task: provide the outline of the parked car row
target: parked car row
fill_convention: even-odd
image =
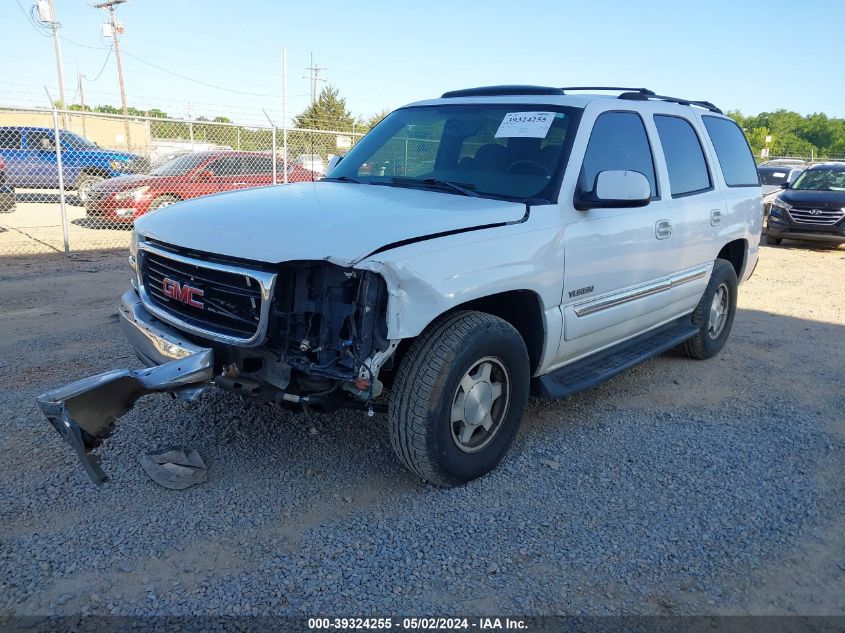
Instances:
[[[139,216],[184,200],[221,192],[263,186],[272,184],[273,160],[271,154],[227,151],[212,151],[181,155],[153,170],[149,174],[127,175],[101,182],[92,187],[85,203],[88,216],[116,223],[131,223]],[[287,182],[306,182],[320,179],[322,175],[291,163],[287,172]],[[277,182],[282,182],[284,165],[281,161],[277,161]]]
[[[77,198],[84,204],[88,216],[103,221],[126,224],[143,214],[186,199],[236,189],[273,184],[273,159],[271,153],[243,152],[220,148],[213,151],[174,151],[158,158],[156,167],[150,171],[150,161],[143,156],[129,152],[101,148],[94,142],[70,131],[60,130],[59,137],[63,183],[66,188],[76,190]],[[14,187],[35,188],[55,188],[59,186],[59,158],[56,146],[56,134],[52,128],[38,127],[0,126],[0,213],[15,210]],[[300,182],[321,179],[325,173],[325,166],[319,154],[303,154],[287,164],[282,160],[276,161],[276,182]]]
[[[766,219],[764,231],[768,244],[780,244],[784,238],[838,244],[845,243],[845,163],[822,163],[813,165],[802,171],[793,181],[785,180],[772,198],[766,202],[764,212]]]

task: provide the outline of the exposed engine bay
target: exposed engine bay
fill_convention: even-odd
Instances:
[[[374,272],[357,270],[320,261],[316,262],[291,262],[281,265],[277,277],[265,342],[259,348],[219,347],[214,345],[216,359],[223,365],[214,383],[258,400],[310,404],[326,408],[335,408],[351,395],[360,401],[368,401],[380,395],[381,386],[371,365],[365,362],[375,354],[390,350],[386,321],[387,289],[383,278]]]

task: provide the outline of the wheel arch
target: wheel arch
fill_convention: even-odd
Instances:
[[[748,242],[744,238],[740,238],[727,243],[722,247],[717,256],[717,259],[723,259],[731,263],[736,273],[737,279],[742,279],[742,274],[747,258]]]
[[[526,344],[532,375],[540,365],[543,354],[546,335],[546,330],[543,313],[543,306],[541,298],[535,291],[522,289],[506,291],[472,299],[452,307],[428,323],[423,331],[427,330],[432,324],[455,313],[468,310],[481,312],[499,317],[513,326]],[[416,336],[401,340],[393,358],[394,366],[398,363]]]

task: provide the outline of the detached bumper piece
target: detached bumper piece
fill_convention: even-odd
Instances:
[[[56,430],[75,450],[83,466],[94,484],[102,484],[107,478],[100,468],[98,457],[89,453],[113,432],[115,421],[129,411],[140,397],[151,393],[168,392],[185,401],[192,401],[210,384],[214,371],[213,351],[182,340],[178,333],[155,319],[144,310],[133,290],[123,296],[120,312],[121,324],[125,332],[135,334],[129,337],[140,357],[146,361],[167,361],[152,367],[136,370],[121,369],[99,374],[50,391],[37,397],[39,407]]]

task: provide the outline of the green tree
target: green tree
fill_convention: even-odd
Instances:
[[[295,128],[327,130],[346,132],[351,132],[354,120],[351,114],[347,109],[345,98],[341,97],[338,90],[327,85],[321,92],[316,101],[300,114],[293,119]]]

